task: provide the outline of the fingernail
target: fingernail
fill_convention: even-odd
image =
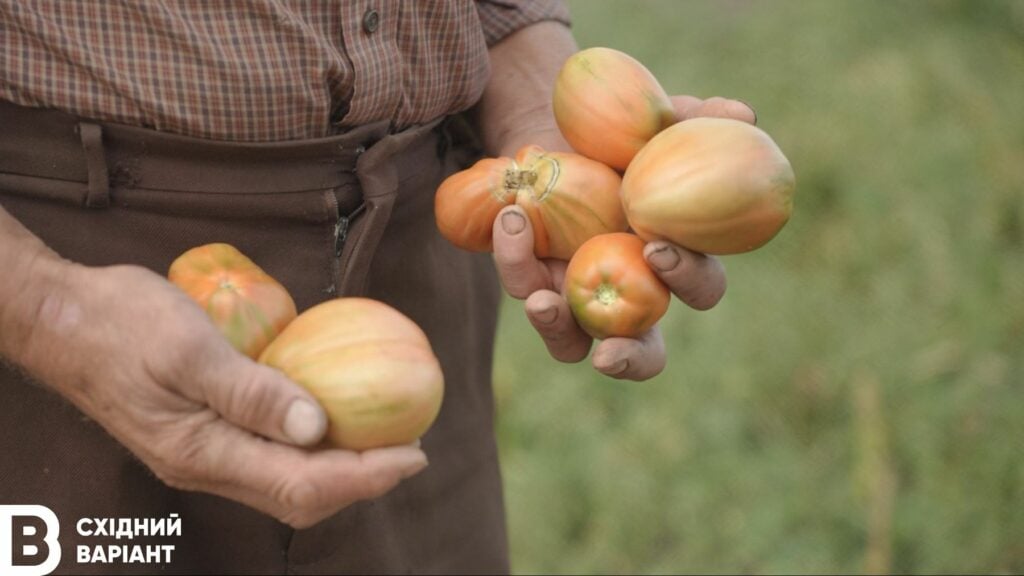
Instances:
[[[757,125],[757,114],[756,110],[752,105],[745,101],[740,99],[735,99],[739,102],[743,104],[749,108],[753,114],[754,118],[753,123],[753,125]]]
[[[428,466],[429,463],[425,456],[422,460],[418,460],[415,464],[411,465],[404,470],[403,474],[404,478],[408,478],[420,472]]]
[[[533,313],[534,318],[543,324],[552,324],[558,318],[558,310],[556,306],[551,306]]]
[[[627,359],[621,359],[609,365],[601,370],[604,373],[608,375],[617,375],[625,371],[628,367],[629,363]]]
[[[326,421],[321,409],[306,399],[296,399],[290,406],[287,412],[283,426],[283,431],[286,437],[294,443],[300,445],[308,445],[316,442],[323,436],[326,426]]]
[[[680,260],[679,254],[670,246],[663,244],[657,246],[654,250],[649,253],[647,259],[651,266],[660,271],[665,272],[673,270],[678,264]]]
[[[504,213],[501,218],[502,229],[508,234],[515,235],[523,231],[525,227],[525,219],[519,213],[512,211]]]

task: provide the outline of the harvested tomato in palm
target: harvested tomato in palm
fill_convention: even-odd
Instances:
[[[168,278],[201,306],[221,332],[237,350],[254,359],[296,316],[296,305],[286,289],[251,260],[231,245],[218,242],[190,249],[177,258],[169,269]]]
[[[444,388],[442,370],[425,334],[411,319],[386,304],[366,298],[341,298],[325,302],[307,310],[292,322],[262,353],[260,362],[276,368],[309,391],[325,409],[329,422],[327,437],[330,443],[339,448],[358,450],[411,443],[425,433],[439,414]]]
[[[670,293],[667,287],[650,268],[643,256],[644,242],[637,236],[627,233],[614,233],[594,237],[583,244],[569,262],[565,275],[563,292],[578,324],[594,338],[603,339],[610,337],[638,337],[652,327],[666,313],[670,300]]]
[[[609,48],[595,47],[583,50],[570,57],[562,67],[556,81],[553,96],[553,110],[559,129],[574,150],[590,158],[597,160],[621,171],[625,170],[639,150],[660,131],[677,122],[677,117],[670,98],[652,73],[638,61],[625,53]]]
[[[515,158],[486,158],[467,169],[452,175],[441,184],[435,198],[435,216],[440,233],[458,247],[471,251],[486,252],[492,250],[492,226],[501,208],[514,204],[521,206],[529,217],[535,235],[534,252],[539,259],[549,257],[568,260],[581,244],[594,235],[625,230],[627,225],[620,197],[621,178],[613,169],[575,153],[547,152],[538,146],[526,146],[519,150]]]
[[[622,198],[629,223],[637,234],[648,241],[664,239],[692,250],[712,254],[732,254],[751,251],[760,247],[773,238],[788,221],[792,213],[795,179],[790,163],[770,136],[755,126],[736,120],[721,118],[694,118],[674,125],[659,133],[639,152],[627,169],[623,179]]]

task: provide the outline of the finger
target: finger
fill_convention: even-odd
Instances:
[[[180,463],[175,471],[160,476],[178,488],[208,492],[241,502],[273,516],[297,528],[304,528],[312,525],[357,501],[375,498],[391,490],[399,483],[427,467],[427,458],[421,450],[410,445],[369,450],[360,453],[334,449],[307,452],[283,445],[265,441],[232,426],[223,420],[217,420],[193,436],[192,447],[182,452],[192,455],[188,462]]]
[[[612,337],[600,342],[596,348],[591,362],[598,371],[613,378],[640,381],[649,379],[661,373],[666,364],[666,353],[663,339],[659,329],[654,327],[637,339]]]
[[[713,97],[706,100],[699,106],[695,112],[696,116],[703,117],[712,117],[729,118],[742,121],[751,124],[756,124],[756,113],[751,106],[738,100],[731,99],[727,99],[720,97]]]
[[[724,295],[726,288],[726,278],[724,267],[718,258],[699,253],[662,241],[656,241],[645,245],[644,255],[649,265],[678,298],[692,308],[699,310],[707,310],[715,306]]]
[[[521,208],[513,205],[502,209],[495,221],[493,229],[493,246],[496,265],[501,281],[509,295],[518,299],[524,299],[535,291],[552,287],[550,275],[546,266],[533,255],[534,235],[528,218]]]
[[[557,292],[560,287],[564,286],[565,276],[568,264],[568,261],[551,258],[542,261],[547,269],[550,280],[550,286],[544,288]]]
[[[700,117],[711,117],[730,118],[757,125],[757,114],[752,106],[739,100],[714,97],[704,100],[688,95],[671,96],[670,98],[680,121]]]
[[[593,339],[583,331],[575,321],[565,299],[557,293],[549,290],[542,290],[533,293],[527,299],[525,305],[527,317],[542,338],[551,356],[557,360],[569,363],[579,362],[589,354]]]
[[[681,121],[695,117],[695,112],[705,100],[693,96],[687,95],[677,95],[669,97],[675,110],[678,120]]]
[[[279,441],[302,446],[314,446],[324,435],[327,428],[327,418],[321,406],[308,392],[275,369],[251,361],[225,344],[206,346],[190,363],[191,368],[177,387],[180,392],[193,400],[206,404],[227,421],[256,434]]]
[[[253,466],[249,473],[238,466],[230,469],[241,471],[234,477],[235,485],[244,487],[239,493],[262,499],[269,497],[266,511],[295,528],[307,528],[358,501],[375,499],[394,489],[399,483],[422,471],[429,463],[421,450],[406,446],[370,450],[360,453],[338,450],[328,450],[299,455],[297,459],[282,458],[274,466]],[[258,462],[273,456],[256,449],[245,461]],[[240,465],[243,459],[237,456],[233,464]]]

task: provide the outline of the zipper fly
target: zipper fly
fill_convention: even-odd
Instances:
[[[358,217],[365,209],[365,204],[362,204],[348,215],[339,215],[335,225],[334,233],[335,241],[335,256],[340,258],[342,254],[349,230],[351,221]]]

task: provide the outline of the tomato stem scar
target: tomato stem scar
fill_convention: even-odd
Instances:
[[[616,301],[618,296],[617,292],[613,286],[606,283],[601,283],[596,289],[594,293],[594,299],[604,305],[610,305]]]

